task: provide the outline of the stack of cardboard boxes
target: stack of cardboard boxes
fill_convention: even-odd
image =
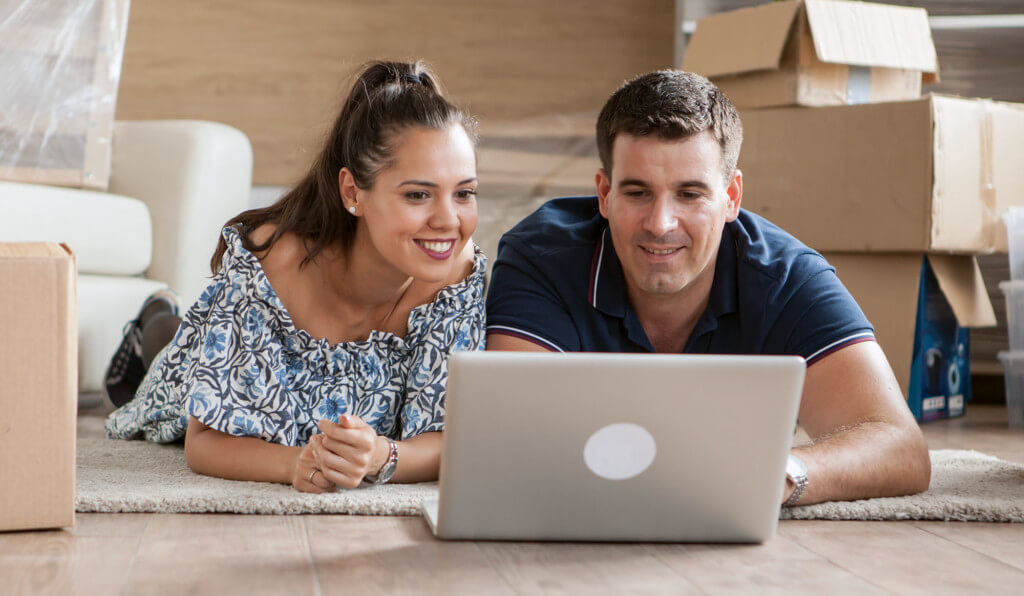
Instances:
[[[922,421],[961,415],[970,396],[969,327],[992,326],[997,322],[974,255],[1006,249],[1006,235],[1000,216],[1012,204],[1024,203],[1024,165],[1017,140],[1024,137],[1024,105],[921,94],[921,82],[937,81],[938,65],[925,10],[841,0],[796,0],[774,3],[715,15],[699,21],[685,53],[682,68],[710,77],[740,109],[746,135],[739,165],[744,177],[744,207],[768,218],[826,256],[876,328],[876,334],[916,417]]]

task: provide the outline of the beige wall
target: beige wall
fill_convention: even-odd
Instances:
[[[136,0],[132,3],[117,113],[117,119],[194,118],[226,122],[248,133],[255,149],[255,184],[289,184],[304,170],[340,104],[349,76],[359,64],[374,58],[425,58],[435,66],[451,96],[481,118],[485,132],[488,122],[597,109],[610,92],[625,79],[644,71],[672,66],[674,33],[674,0],[518,0],[494,3],[484,0],[380,0],[363,2],[336,0]]]

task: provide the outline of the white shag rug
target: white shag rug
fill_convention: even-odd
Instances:
[[[301,494],[288,485],[223,480],[199,475],[188,470],[181,445],[158,445],[142,441],[109,441],[103,433],[101,417],[80,417],[78,426],[76,508],[80,512],[150,512],[183,513],[224,512],[258,514],[340,513],[370,515],[418,515],[421,502],[437,496],[437,483],[368,487],[320,495]],[[933,469],[931,487],[926,493],[908,497],[874,499],[851,502],[833,502],[782,510],[781,519],[874,520],[947,520],[1000,522],[1024,522],[1024,466],[973,451],[933,450],[931,456]]]

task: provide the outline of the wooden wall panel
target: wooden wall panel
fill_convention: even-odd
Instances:
[[[118,119],[195,118],[226,122],[248,133],[255,149],[255,184],[290,184],[304,170],[336,112],[353,71],[365,61],[377,58],[425,58],[434,65],[452,98],[481,118],[485,132],[488,119],[507,120],[559,113],[574,113],[598,109],[610,92],[624,80],[642,72],[673,65],[674,0],[517,0],[511,3],[474,0],[380,0],[369,2],[330,0],[136,0],[132,3],[117,115]]]

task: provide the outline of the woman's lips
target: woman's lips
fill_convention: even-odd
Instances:
[[[434,259],[440,260],[444,260],[450,257],[454,251],[455,239],[437,240],[424,240],[416,239],[414,241],[419,248],[429,256]]]

